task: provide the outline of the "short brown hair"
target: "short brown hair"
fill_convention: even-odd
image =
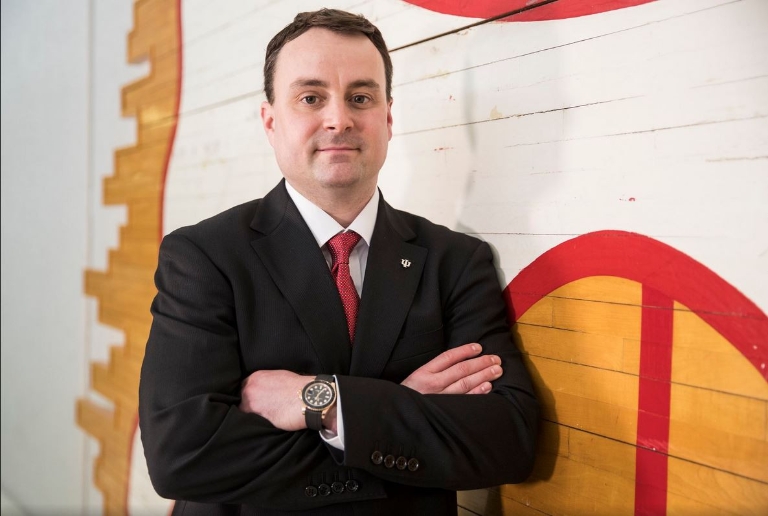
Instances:
[[[386,44],[379,29],[361,15],[357,15],[341,10],[324,8],[317,11],[299,13],[292,22],[274,36],[267,46],[264,67],[264,89],[269,103],[274,103],[274,91],[273,87],[275,68],[279,52],[285,44],[295,39],[310,29],[316,27],[344,34],[361,34],[366,36],[373,44],[379,52],[384,63],[386,82],[386,94],[387,100],[391,100],[391,87],[393,68]]]

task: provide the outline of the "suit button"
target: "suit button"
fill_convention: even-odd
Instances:
[[[382,463],[383,459],[383,455],[380,451],[376,450],[371,456],[371,459],[374,464],[379,465]]]
[[[316,497],[318,493],[318,489],[313,486],[307,486],[305,489],[305,495],[308,497]]]
[[[420,466],[419,460],[415,458],[411,458],[407,463],[407,466],[410,471],[414,472],[418,470]]]
[[[356,492],[359,488],[359,484],[356,480],[352,479],[346,481],[346,489],[351,492]]]
[[[319,485],[317,489],[318,493],[322,496],[327,496],[331,493],[331,489],[328,485],[323,483]]]
[[[384,464],[386,468],[391,468],[394,466],[395,462],[395,457],[392,455],[387,455],[384,459]]]
[[[331,484],[331,490],[336,494],[341,494],[344,490],[345,488],[343,483],[339,481],[336,481]]]
[[[407,460],[405,457],[401,456],[396,459],[396,465],[397,469],[402,470],[406,468],[407,464]]]

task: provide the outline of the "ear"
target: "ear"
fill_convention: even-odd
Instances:
[[[270,143],[274,148],[273,138],[274,140],[275,126],[274,107],[267,101],[263,101],[261,105],[260,112],[263,127]]]
[[[393,121],[392,114],[391,110],[393,101],[394,99],[391,98],[388,103],[387,108],[387,116],[388,136],[388,140],[391,140],[393,133],[392,129]]]

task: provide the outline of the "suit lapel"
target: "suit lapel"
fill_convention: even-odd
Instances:
[[[322,365],[322,372],[328,374],[346,374],[350,367],[350,346],[345,317],[339,296],[326,262],[315,240],[281,182],[259,203],[251,227],[265,235],[250,243],[275,283],[293,308],[306,332],[309,336]]]
[[[408,313],[420,280],[428,249],[406,242],[415,237],[413,231],[406,225],[401,216],[381,198],[376,223],[371,242],[366,268],[363,292],[357,319],[355,341],[352,352],[351,376],[379,377],[391,355],[401,328]]]

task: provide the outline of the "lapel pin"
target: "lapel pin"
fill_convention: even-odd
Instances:
[[[412,262],[406,259],[401,259],[401,264],[403,268],[409,268]]]

